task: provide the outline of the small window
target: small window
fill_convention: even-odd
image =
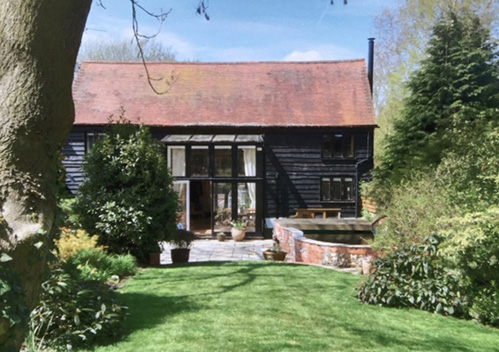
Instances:
[[[168,165],[172,173],[172,176],[177,177],[186,177],[186,163],[185,150],[185,146],[168,146]]]
[[[335,134],[333,135],[324,135],[323,139],[322,154],[323,158],[355,158],[355,139],[353,135],[341,134]]]
[[[321,201],[353,201],[355,196],[354,191],[354,177],[321,177]]]
[[[209,170],[209,151],[208,146],[192,146],[191,151],[190,159],[191,175],[193,177],[203,177],[208,176]]]
[[[91,149],[97,140],[104,137],[106,133],[88,132],[86,134],[86,152],[88,153]]]

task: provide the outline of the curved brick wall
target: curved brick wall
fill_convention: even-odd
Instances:
[[[295,262],[343,267],[361,266],[362,258],[373,255],[372,247],[365,245],[353,245],[334,243],[330,243],[309,239],[305,237],[302,231],[288,227],[283,227],[278,220],[275,223],[273,234],[279,241],[282,248],[288,252],[287,258]]]

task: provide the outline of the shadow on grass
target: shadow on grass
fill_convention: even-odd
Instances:
[[[120,298],[125,305],[129,308],[125,331],[125,336],[137,331],[153,328],[157,325],[163,324],[166,320],[178,314],[204,309],[201,304],[193,302],[185,297],[177,296],[173,297],[142,293],[130,293],[124,292],[120,294]]]
[[[204,280],[224,279],[229,276],[241,278],[238,282],[233,284],[222,283],[214,294],[221,294],[252,284],[257,279],[282,278],[282,274],[273,274],[272,271],[265,271],[266,268],[296,268],[298,271],[290,269],[289,276],[285,281],[285,286],[292,289],[294,281],[299,281],[310,277],[310,272],[304,273],[302,270],[309,267],[298,264],[286,263],[262,262],[264,261],[254,262],[248,261],[244,262],[236,261],[213,261],[211,262],[196,262],[184,264],[168,265],[162,266],[155,269],[169,271],[169,275],[167,281],[171,284],[177,282],[200,282]],[[328,284],[328,289],[333,289],[342,290],[351,286],[349,282],[352,278],[346,275],[338,275],[334,285]],[[187,276],[182,269],[194,269],[196,268],[213,268],[213,271],[208,271],[190,272]],[[216,270],[221,268],[231,268],[230,272],[225,271],[217,274]],[[145,281],[152,279],[149,277],[142,277],[136,279]],[[302,285],[296,285],[297,288],[302,288]],[[319,267],[318,270],[326,270]]]
[[[386,331],[382,331],[374,329],[349,326],[344,326],[345,329],[362,338],[364,346],[374,349],[381,347],[387,348],[394,347],[402,349],[404,346],[407,350],[426,351],[451,351],[472,352],[477,350],[472,346],[465,346],[453,340],[447,336],[437,336],[428,334],[422,337],[418,335],[418,339],[407,336],[408,332],[401,329],[397,329],[393,328]],[[441,332],[435,331],[436,335],[441,334]]]

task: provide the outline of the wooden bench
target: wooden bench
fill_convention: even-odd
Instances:
[[[341,208],[297,208],[295,215],[291,216],[291,218],[302,218],[309,219],[320,218],[324,219],[333,217],[334,218],[341,218]]]

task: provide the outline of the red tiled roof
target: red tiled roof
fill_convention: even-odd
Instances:
[[[278,62],[257,63],[148,63],[148,68],[152,77],[176,77],[167,95],[158,95],[149,87],[143,65],[138,63],[83,62],[73,88],[76,112],[75,125],[97,125],[106,124],[111,114],[118,115],[122,106],[126,111],[126,118],[134,122],[139,118],[142,123],[153,126],[201,126],[326,127],[376,126],[364,60],[349,61],[297,63]],[[159,90],[164,89],[164,83],[152,81]]]

